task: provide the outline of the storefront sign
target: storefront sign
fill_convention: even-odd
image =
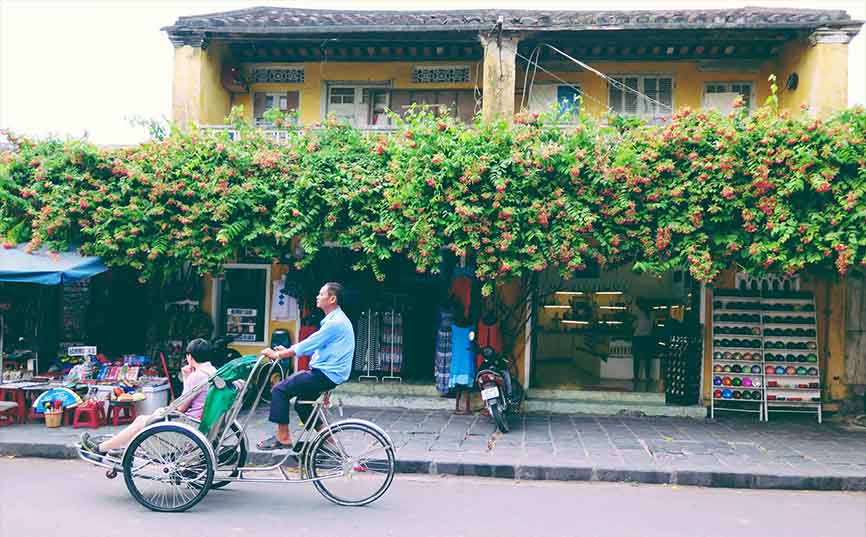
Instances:
[[[69,347],[66,353],[70,356],[97,356],[97,346],[78,346],[76,347]]]

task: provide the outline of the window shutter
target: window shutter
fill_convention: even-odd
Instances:
[[[673,84],[671,78],[660,78],[658,82],[658,96],[657,100],[669,107],[659,111],[663,114],[670,114],[673,101],[672,97],[673,93]]]
[[[254,93],[253,105],[254,117],[257,118],[261,118],[266,110],[266,93]]]
[[[623,98],[624,104],[623,109],[623,113],[629,115],[637,115],[639,112],[639,105],[638,94],[631,91],[623,91]],[[638,90],[638,78],[634,77],[626,77],[623,81],[625,85],[633,90]]]
[[[470,123],[473,121],[475,113],[475,98],[472,91],[461,91],[457,93],[457,117],[462,121],[466,123]]]
[[[622,103],[623,92],[618,85],[609,82],[609,108],[615,112],[621,114],[624,112],[623,101]],[[623,83],[622,78],[613,78],[612,80],[619,83]]]
[[[299,91],[289,91],[287,94],[287,110],[290,111],[295,110],[299,110]]]

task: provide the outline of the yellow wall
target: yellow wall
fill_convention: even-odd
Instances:
[[[823,402],[839,402],[848,396],[847,387],[844,382],[845,366],[845,282],[819,278],[804,273],[801,277],[801,290],[810,291],[815,297],[817,324],[819,359],[819,364],[823,371],[822,379],[825,383],[823,390]],[[707,299],[705,314],[707,321],[704,328],[704,380],[703,393],[708,405],[712,392],[712,343],[713,339],[712,328],[712,296]],[[715,288],[735,288],[735,269],[728,269],[714,282]]]
[[[221,65],[224,47],[216,43],[207,49],[188,46],[176,47],[175,52],[173,84],[172,119],[183,126],[189,121],[201,124],[223,124],[230,108],[230,96],[221,83]]]
[[[824,116],[847,105],[848,73],[848,44],[822,44],[810,45],[806,38],[785,45],[775,68],[780,89],[779,98],[781,107],[796,111],[803,104],[808,105],[811,111],[820,116]],[[785,89],[785,82],[791,73],[797,73],[799,79],[797,88],[792,91]]]
[[[411,81],[412,67],[416,65],[435,65],[430,62],[394,62],[372,63],[342,62],[323,62],[319,63],[289,64],[255,64],[260,66],[295,65],[305,66],[304,83],[298,84],[252,84],[249,94],[234,94],[232,105],[243,105],[249,122],[253,119],[252,93],[268,91],[300,91],[300,121],[302,125],[311,125],[322,121],[324,84],[331,81],[372,82],[391,81],[393,89],[439,90],[452,89],[471,89],[475,87],[475,82],[440,84],[416,84]],[[470,64],[472,76],[476,74],[476,64]],[[441,65],[452,65],[456,62],[440,62]]]
[[[631,63],[619,62],[592,63],[592,67],[610,76],[622,74],[651,74],[672,76],[674,80],[673,108],[689,107],[693,109],[701,108],[705,82],[729,82],[748,81],[754,83],[754,105],[762,104],[769,94],[769,86],[767,79],[775,64],[768,60],[756,70],[736,70],[705,72],[698,70],[698,64],[694,62],[635,62]],[[577,83],[585,96],[582,104],[590,115],[604,115],[608,105],[608,81],[589,71],[580,72],[555,72],[556,77],[570,83]],[[535,83],[544,82],[561,83],[549,74],[538,71],[535,77]],[[517,91],[522,92],[524,84],[524,71],[519,71],[517,78]],[[522,96],[516,95],[518,105]]]

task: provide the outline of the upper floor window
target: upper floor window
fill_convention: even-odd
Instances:
[[[609,83],[609,108],[618,114],[639,116],[649,118],[665,116],[670,116],[673,110],[673,78],[668,76],[619,75],[611,78],[617,83]]]
[[[576,122],[579,116],[581,102],[580,97],[581,90],[579,85],[536,84],[532,87],[529,97],[529,111],[533,113],[543,113],[555,111],[560,114],[560,119],[567,123]]]
[[[356,127],[384,126],[388,124],[386,110],[389,106],[389,100],[390,90],[385,86],[335,86],[328,86],[327,108],[326,115],[334,115],[340,122],[347,122]]]
[[[277,109],[283,112],[287,112],[299,109],[299,91],[284,91],[282,92],[258,92],[254,93],[254,116],[256,126],[266,127],[270,125],[264,118],[265,112],[271,109]]]
[[[703,106],[706,108],[715,108],[724,113],[730,112],[734,101],[737,97],[742,97],[743,101],[743,107],[747,110],[751,110],[754,105],[754,84],[751,82],[711,82],[704,85]]]

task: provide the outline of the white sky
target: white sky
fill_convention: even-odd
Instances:
[[[542,0],[377,0],[237,1],[92,1],[0,0],[0,126],[22,133],[41,135],[80,136],[86,131],[91,140],[100,144],[128,144],[143,140],[147,136],[143,128],[129,125],[129,117],[160,118],[170,116],[171,99],[172,47],[161,27],[173,24],[179,16],[242,9],[258,5],[342,9],[459,9],[482,8],[598,10],[625,9],[687,9],[750,6],[844,9],[856,20],[866,20],[866,0],[806,2],[765,0],[737,1],[692,1]],[[866,104],[866,32],[865,28],[849,46],[849,104]]]

